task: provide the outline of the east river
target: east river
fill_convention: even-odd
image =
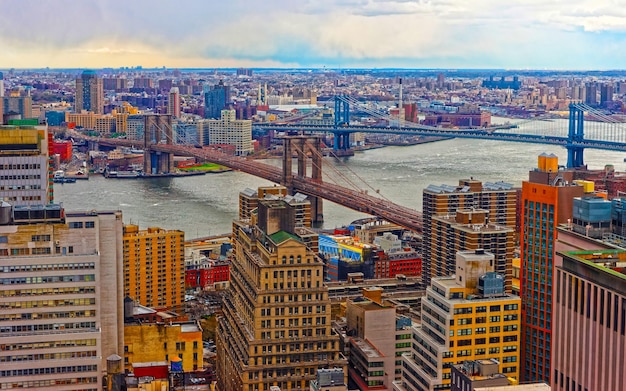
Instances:
[[[483,182],[504,181],[520,187],[522,181],[528,179],[528,171],[536,167],[538,155],[544,152],[558,155],[560,165],[566,165],[567,155],[565,148],[555,146],[482,140],[454,139],[421,145],[382,148],[358,152],[354,156],[337,161],[332,158],[325,158],[324,178],[341,185],[349,181],[371,194],[376,191],[392,202],[420,210],[422,206],[422,190],[430,184],[458,184],[458,180],[472,177]],[[122,210],[124,223],[138,224],[140,229],[155,227],[183,230],[187,239],[229,233],[232,227],[232,220],[238,217],[238,193],[246,188],[272,185],[271,182],[240,172],[222,173],[180,178],[108,179],[96,174],[72,184],[54,184],[55,202],[61,202],[67,210]],[[617,171],[626,171],[625,153],[587,149],[585,153],[585,162],[590,169],[602,168],[611,163]],[[339,227],[366,216],[341,206],[324,201],[324,228]],[[267,161],[268,164],[280,164],[280,159]],[[328,165],[334,167],[341,175],[330,169]]]

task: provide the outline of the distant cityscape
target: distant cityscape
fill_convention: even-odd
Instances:
[[[626,71],[586,72],[418,69],[145,69],[138,67],[94,69],[6,69],[0,75],[0,389],[93,390],[345,391],[524,390],[625,390],[626,320],[626,173],[607,163],[603,169],[564,166],[554,154],[540,153],[522,185],[456,177],[457,185],[429,184],[421,193],[422,211],[408,211],[378,197],[378,190],[348,197],[352,206],[375,199],[407,218],[420,217],[410,229],[378,215],[346,222],[343,228],[321,229],[323,197],[312,189],[343,189],[323,186],[323,156],[339,153],[345,158],[369,149],[439,142],[443,137],[356,132],[280,131],[280,125],[405,127],[409,123],[441,129],[489,129],[497,121],[572,119],[571,104],[581,103],[590,110],[579,114],[587,120],[621,125],[626,119]],[[55,199],[55,188],[98,176],[134,181],[227,173],[262,159],[282,159],[280,184],[239,189],[237,215],[228,234],[186,239],[183,230],[124,223],[122,210],[78,210]],[[359,102],[347,116],[345,102]]]

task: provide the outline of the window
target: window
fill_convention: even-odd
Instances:
[[[70,222],[69,224],[69,228],[72,229],[79,229],[83,228],[83,222]]]

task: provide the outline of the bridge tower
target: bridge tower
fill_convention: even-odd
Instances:
[[[282,185],[286,187],[289,193],[293,196],[294,186],[293,188],[292,160],[295,153],[297,161],[297,176],[301,178],[307,178],[307,161],[307,157],[310,156],[312,162],[311,169],[311,176],[308,178],[313,182],[322,182],[322,167],[321,136],[285,136],[283,139]],[[309,196],[311,204],[311,217],[314,224],[323,222],[323,209],[322,198]]]
[[[568,153],[567,168],[575,168],[584,166],[584,162],[583,155],[584,147],[574,144],[579,143],[584,141],[584,111],[578,104],[570,104],[569,107],[570,110],[569,115],[569,122],[568,141],[566,148]]]
[[[335,122],[334,141],[333,149],[336,151],[341,150],[345,151],[350,149],[350,133],[339,130],[344,126],[348,126],[350,123],[350,105],[344,96],[335,96]]]
[[[144,116],[144,173],[148,175],[163,174],[168,174],[173,170],[174,154],[152,150],[151,146],[157,144],[173,145],[172,115],[163,115],[153,114]]]

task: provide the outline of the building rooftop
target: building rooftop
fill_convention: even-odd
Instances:
[[[351,340],[351,344],[359,349],[368,359],[375,358],[381,358],[385,356],[372,345],[367,341],[360,338],[353,337]]]

